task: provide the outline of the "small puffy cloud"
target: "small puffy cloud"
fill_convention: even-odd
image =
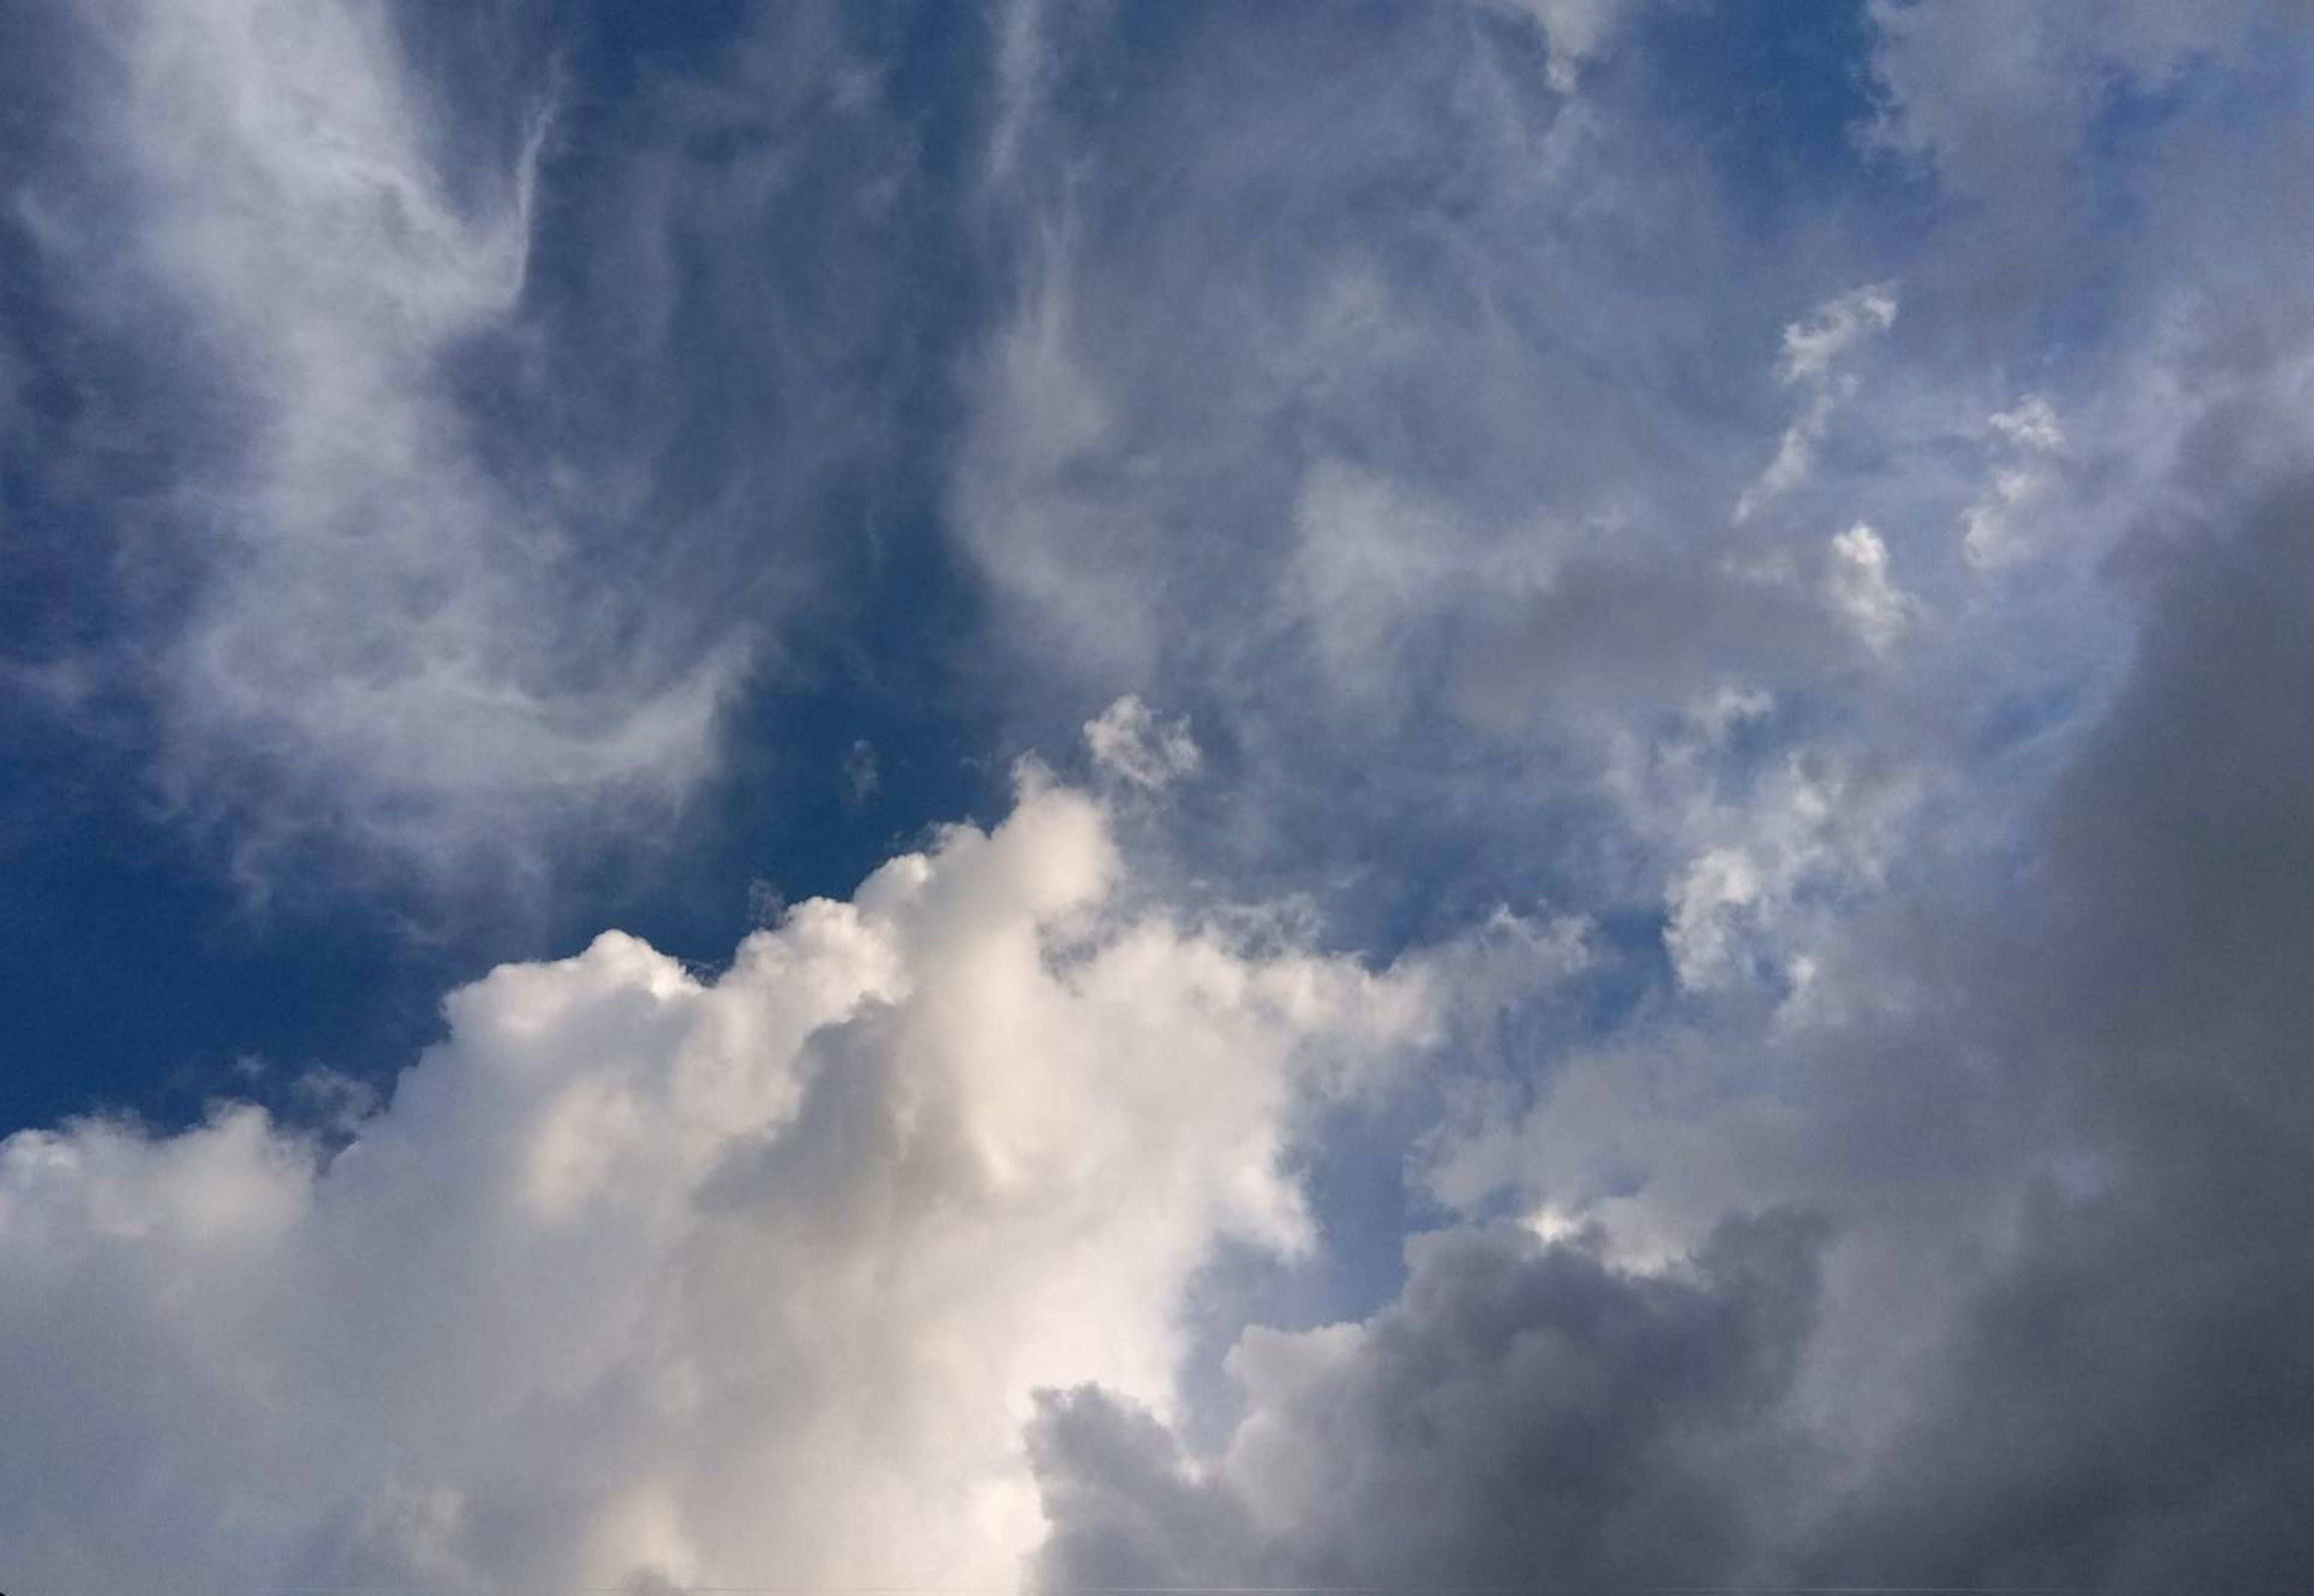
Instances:
[[[1750,519],[1762,507],[1796,489],[1813,472],[1816,449],[1840,404],[1854,392],[1854,379],[1839,373],[1838,365],[1863,340],[1893,326],[1899,304],[1892,284],[1867,285],[1824,303],[1809,318],[1785,326],[1777,375],[1780,383],[1809,392],[1805,408],[1786,429],[1768,466],[1739,498],[1734,516],[1739,523]]]
[[[1864,286],[1824,303],[1806,320],[1788,325],[1783,331],[1780,378],[1787,384],[1821,384],[1832,378],[1836,363],[1866,338],[1894,326],[1899,304],[1892,284]]]
[[[1876,652],[1886,652],[1904,632],[1918,605],[1916,601],[1894,584],[1890,573],[1890,556],[1885,542],[1871,527],[1860,522],[1831,539],[1825,580],[1826,599],[1861,639]]]
[[[1971,564],[1982,569],[2010,564],[2029,557],[2039,542],[2030,520],[2057,486],[2055,466],[2066,449],[2066,439],[2053,409],[2045,398],[2035,396],[2012,410],[1989,417],[1986,426],[2005,445],[2009,462],[1995,472],[1987,492],[1963,513],[1964,552]]]
[[[2022,450],[2041,454],[2053,454],[2063,448],[2066,440],[2054,411],[2045,397],[2033,396],[2011,410],[1996,414],[1987,419],[1990,428]]]
[[[1692,989],[1708,989],[1726,982],[1736,963],[1736,921],[1759,903],[1763,888],[1760,869],[1750,854],[1738,848],[1717,848],[1691,860],[1667,895],[1670,918],[1663,937],[1681,984]]]
[[[1572,933],[1488,931],[1384,969],[1118,906],[1124,869],[1096,801],[1031,775],[1011,817],[990,833],[960,826],[876,871],[849,901],[799,904],[708,980],[631,937],[607,933],[575,958],[504,966],[447,1000],[447,1032],[373,1113],[350,1112],[335,1151],[241,1106],[173,1136],[96,1120],[0,1142],[0,1384],[15,1395],[0,1441],[0,1534],[13,1576],[36,1587],[142,1589],[241,1582],[535,1590],[610,1583],[1006,1584],[1042,1530],[1019,1436],[1036,1389],[1091,1382],[1170,1415],[1188,1285],[1223,1238],[1272,1252],[1305,1247],[1312,1224],[1282,1157],[1301,1103],[1431,1045],[1458,982],[1490,989],[1521,948],[1541,975],[1573,957]]]
[[[1196,773],[1202,764],[1202,754],[1190,732],[1185,717],[1163,722],[1135,695],[1120,696],[1082,729],[1095,766],[1114,779],[1142,788],[1161,789]]]

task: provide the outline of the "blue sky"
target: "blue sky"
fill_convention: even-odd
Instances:
[[[2250,1586],[2305,1565],[2307,1302],[2303,963],[2314,745],[2297,710],[2307,659],[2314,38],[2294,6],[1520,0],[1245,4],[411,5],[384,0],[86,0],[0,25],[0,1384],[24,1398],[0,1445],[0,1574],[26,1589],[383,1584],[418,1589],[1852,1584]]]

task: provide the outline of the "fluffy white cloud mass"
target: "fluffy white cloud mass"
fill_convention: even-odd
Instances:
[[[1429,1045],[1457,971],[1496,982],[1506,950],[1531,955],[1519,986],[1570,952],[1566,939],[1498,938],[1485,957],[1409,957],[1387,971],[1118,907],[1121,867],[1099,805],[1029,769],[1011,817],[989,833],[960,826],[876,871],[850,902],[808,901],[709,979],[616,932],[569,960],[504,966],[447,1001],[448,1033],[334,1151],[243,1105],[172,1137],[102,1121],[14,1135],[0,1148],[1,1541],[12,1585],[151,1589],[285,1580],[486,1590],[645,1581],[862,1584],[1007,1583],[1042,1531],[1020,1439],[1037,1388],[1091,1381],[1171,1412],[1187,1292],[1222,1239],[1292,1252],[1312,1233],[1285,1160],[1298,1107]]]

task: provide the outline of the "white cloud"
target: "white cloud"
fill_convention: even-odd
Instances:
[[[1750,853],[1737,847],[1715,848],[1690,862],[1666,895],[1671,916],[1663,936],[1681,985],[1701,991],[1724,984],[1736,973],[1738,921],[1758,904],[1764,888],[1758,865]]]
[[[2045,398],[2035,396],[2012,410],[1989,417],[1987,427],[2007,445],[2010,462],[1995,472],[1988,491],[1963,514],[1964,551],[1970,563],[1980,569],[1996,568],[2030,557],[2038,543],[2031,519],[2051,494],[2058,481],[2053,464],[2064,452],[2067,442],[2053,409]]]
[[[1507,921],[1385,970],[1117,907],[1122,869],[1099,805],[1029,771],[1013,816],[990,833],[962,826],[876,872],[849,903],[810,901],[743,943],[729,971],[711,980],[616,932],[565,961],[504,966],[447,1001],[448,1032],[334,1156],[243,1106],[176,1136],[93,1121],[0,1142],[0,1379],[15,1406],[0,1438],[0,1533],[13,1576],[39,1588],[377,1582],[488,1591],[662,1578],[680,1583],[1007,1584],[1041,1529],[1018,1444],[1034,1388],[1092,1380],[1170,1412],[1188,1284],[1222,1237],[1288,1251],[1311,1242],[1310,1221],[1280,1159],[1301,1103],[1435,1042],[1445,1010],[1526,989],[1584,958],[1580,927]]]
[[[1831,604],[1870,648],[1882,653],[1891,648],[1907,628],[1917,607],[1916,600],[1895,586],[1891,575],[1889,553],[1885,542],[1871,527],[1860,522],[1830,540],[1825,592]]]
[[[1787,325],[1783,332],[1780,376],[1788,384],[1819,384],[1832,377],[1834,365],[1869,335],[1888,330],[1896,319],[1898,303],[1891,284],[1866,285],[1823,304],[1808,320]]]
[[[1899,306],[1892,284],[1867,285],[1824,303],[1808,319],[1785,326],[1778,370],[1780,382],[1809,392],[1806,406],[1784,431],[1771,462],[1739,498],[1734,516],[1739,523],[1750,519],[1762,507],[1800,485],[1814,470],[1815,451],[1836,410],[1854,391],[1854,379],[1839,373],[1836,366],[1863,340],[1893,326]]]
[[[1161,722],[1136,695],[1120,697],[1082,728],[1094,764],[1108,775],[1135,786],[1158,789],[1196,773],[1202,763],[1202,754],[1189,730],[1186,717]]]
[[[1799,997],[1815,966],[1813,950],[1840,937],[1838,912],[1804,900],[1852,895],[1877,884],[1901,822],[1918,795],[1912,779],[1856,769],[1850,759],[1824,750],[1793,754],[1762,777],[1736,802],[1700,807],[1683,824],[1697,848],[1666,886],[1664,941],[1680,986],[1694,992],[1727,990],[1765,977]]]
[[[2022,450],[2050,454],[2063,449],[2066,441],[2055,413],[2045,398],[2034,395],[2013,410],[1991,416],[1987,424],[1995,432]]]

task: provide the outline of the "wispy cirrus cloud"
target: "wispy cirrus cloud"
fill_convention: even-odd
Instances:
[[[614,595],[593,595],[553,509],[495,466],[454,387],[454,362],[519,321],[553,100],[541,82],[504,155],[467,147],[407,72],[392,16],[373,8],[330,4],[297,10],[223,3],[195,7],[125,5],[86,16],[75,58],[92,84],[81,148],[115,202],[101,208],[53,184],[32,190],[57,270],[84,277],[83,313],[131,340],[173,352],[155,397],[189,410],[213,438],[152,509],[159,547],[129,553],[185,570],[189,589],[161,634],[131,644],[157,706],[164,782],[175,803],[206,818],[229,817],[257,879],[268,848],[309,832],[378,848],[430,872],[528,850],[533,824],[607,798],[673,798],[712,760],[714,712],[746,663],[737,638],[699,657],[646,648],[606,657],[573,634],[574,618],[618,607]]]
[[[514,56],[484,95],[458,96],[413,53],[432,23],[375,5],[219,0],[193,6],[119,4],[59,21],[53,43],[82,92],[19,202],[57,308],[119,356],[106,381],[166,466],[155,490],[84,492],[80,509],[119,545],[123,625],[85,663],[150,705],[157,782],[170,805],[221,840],[250,889],[262,894],[316,863],[439,898],[496,884],[540,884],[570,840],[667,820],[720,763],[722,717],[777,661],[776,626],[819,582],[826,536],[799,508],[870,446],[872,401],[825,366],[860,359],[833,327],[826,348],[753,369],[758,397],[712,413],[761,425],[743,454],[695,419],[699,394],[667,372],[717,322],[732,353],[787,332],[762,318],[770,301],[735,299],[729,263],[693,275],[682,262],[703,212],[726,229],[755,224],[768,207],[819,206],[753,156],[702,155],[705,124],[735,122],[723,86],[675,79],[627,114],[629,144],[606,159],[574,142],[605,110],[570,97],[550,49]],[[778,42],[740,48],[715,68],[746,80],[780,50],[841,66],[841,46],[798,12]],[[814,135],[814,157],[870,169],[894,153],[867,133],[851,142]],[[833,93],[800,80],[766,84],[765,119],[778,96]],[[876,219],[829,226],[847,250]]]

